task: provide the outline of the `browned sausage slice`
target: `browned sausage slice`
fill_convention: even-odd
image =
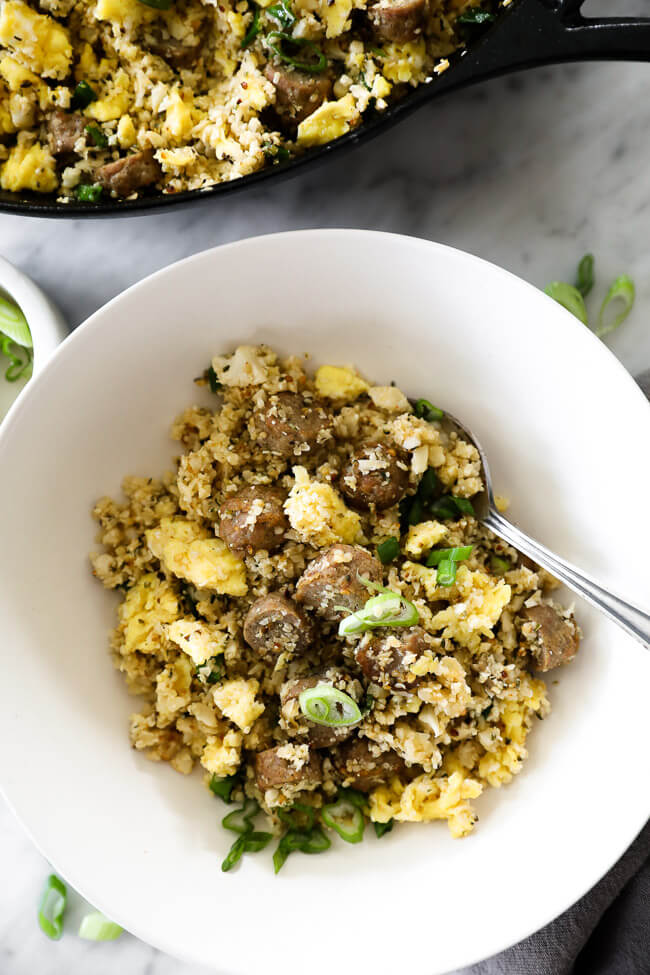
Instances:
[[[286,720],[299,728],[303,726],[306,739],[313,748],[324,748],[343,742],[355,732],[355,725],[332,727],[312,722],[302,714],[298,702],[299,695],[305,690],[321,684],[327,684],[349,694],[354,690],[354,684],[357,689],[361,686],[349,674],[337,669],[331,668],[304,678],[291,680],[285,683],[281,690],[281,709]]]
[[[274,85],[276,92],[275,110],[282,120],[294,126],[299,124],[322,104],[332,93],[332,80],[325,74],[311,74],[269,63],[264,72],[267,79]]]
[[[271,593],[256,600],[249,609],[243,625],[243,633],[245,641],[263,656],[276,656],[283,652],[300,653],[307,649],[313,638],[313,629],[311,623],[303,612],[293,601],[278,593]]]
[[[257,784],[261,791],[265,791],[270,788],[280,788],[285,785],[295,785],[301,783],[305,785],[316,785],[322,780],[322,771],[321,760],[317,753],[309,752],[308,759],[302,764],[298,765],[292,757],[288,757],[280,753],[288,749],[288,745],[281,745],[259,752],[255,757],[255,773]]]
[[[77,113],[68,113],[60,109],[55,109],[48,117],[47,122],[48,144],[53,155],[69,154],[75,152],[75,144],[84,134],[87,121],[83,116]]]
[[[423,628],[416,626],[404,629],[383,629],[373,634],[366,634],[357,646],[356,660],[367,679],[384,687],[394,690],[408,690],[417,685],[424,677],[411,672],[411,668],[421,656],[432,650],[431,639]]]
[[[148,49],[154,54],[160,57],[176,70],[193,67],[199,59],[204,40],[200,39],[191,44],[185,44],[173,38],[160,38],[156,39],[154,43],[148,45]]]
[[[377,744],[365,738],[356,738],[340,746],[332,756],[332,761],[345,786],[366,792],[388,782],[395,776],[406,776],[407,768],[402,758],[390,749],[384,750]]]
[[[280,488],[261,485],[251,485],[225,498],[219,510],[219,535],[231,551],[243,553],[264,549],[270,552],[277,550],[282,544],[289,525],[283,506],[286,495]]]
[[[297,393],[281,392],[270,397],[264,410],[254,415],[253,426],[256,438],[261,448],[284,457],[299,460],[332,439],[332,418],[330,413],[321,406]]]
[[[426,0],[382,0],[369,8],[369,15],[374,28],[375,35],[383,41],[405,42],[414,40],[421,32],[423,19],[426,6]]]
[[[351,505],[368,511],[372,506],[379,510],[390,507],[401,500],[409,486],[409,468],[408,455],[394,444],[371,443],[361,447],[352,457],[340,474],[340,491]]]
[[[119,196],[126,197],[140,189],[155,183],[162,175],[161,167],[155,158],[152,148],[117,160],[100,167],[97,171],[97,180],[108,190],[114,192]]]
[[[526,609],[525,616],[535,624],[534,641],[531,646],[531,652],[535,660],[537,670],[545,672],[570,661],[578,651],[580,639],[579,632],[574,622],[564,619],[551,607],[543,604]]]
[[[364,578],[374,582],[380,582],[382,578],[382,565],[365,550],[359,547],[340,543],[332,546],[322,553],[308,565],[296,585],[296,600],[319,615],[329,620],[338,620],[362,607],[372,594],[360,580]],[[346,607],[342,610],[336,609],[337,606]]]

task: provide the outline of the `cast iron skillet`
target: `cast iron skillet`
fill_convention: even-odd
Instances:
[[[358,129],[329,144],[313,149],[282,165],[269,167],[247,176],[205,189],[166,195],[154,194],[130,201],[109,200],[96,204],[58,203],[53,196],[0,192],[0,212],[46,217],[81,217],[124,216],[145,213],[240,192],[269,180],[276,181],[313,166],[379,133],[433,98],[468,85],[518,70],[555,63],[588,60],[650,60],[650,18],[612,18],[587,19],[580,13],[584,0],[514,0],[483,35],[464,52],[452,59],[452,66],[428,85],[421,85],[382,113],[371,114]]]

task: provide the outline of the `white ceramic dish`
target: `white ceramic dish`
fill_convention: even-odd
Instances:
[[[94,530],[88,512],[95,497],[118,490],[122,474],[163,472],[175,451],[166,433],[173,414],[198,397],[192,382],[215,352],[242,342],[265,341],[285,352],[311,352],[315,361],[354,362],[369,376],[434,400],[467,420],[488,448],[499,490],[513,498],[513,515],[542,540],[642,604],[647,603],[650,523],[637,512],[646,512],[650,465],[650,410],[639,389],[603,345],[552,300],[498,268],[459,252],[423,241],[365,232],[321,231],[253,239],[199,255],[158,273],[109,303],[68,339],[14,409],[0,436],[0,656],[0,779],[9,801],[45,855],[85,897],[140,937],[165,950],[231,975],[278,975],[301,968],[316,975],[347,971],[441,973],[495,953],[546,923],[584,893],[614,862],[640,829],[650,810],[646,719],[650,656],[583,604],[577,607],[586,637],[578,660],[550,682],[554,712],[530,737],[530,760],[514,783],[479,800],[480,825],[470,838],[454,842],[443,825],[401,827],[379,842],[373,836],[356,848],[339,843],[324,857],[293,856],[276,879],[267,854],[247,858],[240,870],[224,876],[218,866],[230,841],[218,825],[224,809],[200,784],[146,761],[127,747],[127,716],[134,708],[105,651],[114,602],[90,576],[86,555]]]
[[[62,342],[67,333],[67,326],[59,310],[34,282],[5,259],[0,256],[0,293],[10,298],[20,306],[29,324],[34,346],[34,359],[32,376],[37,375],[58,345]],[[10,383],[4,380],[4,370],[0,370],[0,422],[5,415],[21,390],[26,384],[27,380]]]

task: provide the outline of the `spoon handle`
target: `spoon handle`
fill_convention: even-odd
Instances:
[[[650,649],[650,615],[642,609],[605,589],[588,575],[556,555],[544,546],[532,539],[491,507],[483,523],[499,537],[532,559],[640,642],[646,649]]]

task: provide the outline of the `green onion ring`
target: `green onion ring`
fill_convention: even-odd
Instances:
[[[441,561],[446,560],[458,562],[469,558],[474,547],[473,545],[435,550],[430,553],[426,561],[426,566],[431,567],[437,566]]]
[[[342,839],[349,843],[357,843],[362,841],[365,825],[365,819],[362,811],[356,804],[345,798],[340,798],[334,803],[325,805],[321,811],[322,820],[326,825],[335,830]]]
[[[14,343],[26,348],[33,348],[33,343],[31,333],[23,312],[16,303],[0,295],[0,331]]]
[[[594,282],[594,272],[595,260],[593,255],[589,253],[583,256],[578,265],[576,277],[576,287],[583,297],[587,297],[593,288]]]
[[[79,927],[78,934],[82,939],[93,941],[109,941],[116,940],[123,932],[123,928],[110,920],[106,916],[100,912],[93,912],[84,916]]]
[[[299,696],[299,705],[303,715],[316,724],[332,727],[339,727],[352,725],[360,721],[362,717],[360,710],[356,702],[347,694],[325,683],[303,690]]]
[[[252,819],[256,816],[260,809],[258,802],[254,799],[246,798],[240,808],[234,810],[225,816],[222,821],[222,826],[227,829],[240,834],[245,835],[253,832],[253,828]]]
[[[635,298],[635,284],[628,275],[621,275],[614,280],[607,293],[600,309],[597,326],[595,330],[596,335],[601,338],[617,329],[626,319],[634,306]],[[611,303],[622,303],[622,310],[609,321],[605,322],[605,316]]]
[[[437,567],[436,584],[439,586],[451,586],[456,580],[457,562],[450,560],[442,560]]]
[[[299,70],[309,73],[322,73],[327,69],[328,63],[325,56],[314,43],[305,38],[294,38],[285,32],[277,31],[271,31],[266,36],[266,42],[268,46],[279,59]],[[314,61],[303,61],[292,57],[283,51],[283,44],[289,44],[313,54],[318,59]]]
[[[588,326],[588,318],[583,296],[576,287],[565,282],[561,282],[556,281],[550,283],[545,290],[546,294],[553,299],[580,320],[583,324]]]
[[[67,888],[61,879],[52,873],[47,879],[40,902],[38,914],[38,921],[41,929],[51,940],[57,940],[61,938],[63,931],[63,919],[67,903]]]
[[[431,402],[424,398],[420,398],[415,402],[414,409],[415,415],[420,418],[424,419],[429,422],[440,420],[444,417],[444,411],[439,408],[434,406]]]
[[[338,636],[347,636],[382,627],[406,627],[414,625],[419,619],[419,614],[416,606],[400,594],[382,587],[381,593],[367,600],[363,608],[347,616],[339,623]]]

